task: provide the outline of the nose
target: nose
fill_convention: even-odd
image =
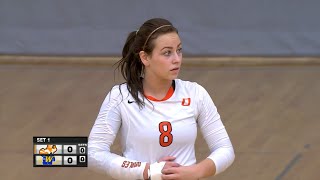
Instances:
[[[180,63],[182,60],[182,54],[180,53],[176,53],[178,52],[174,53],[173,62],[174,63]]]

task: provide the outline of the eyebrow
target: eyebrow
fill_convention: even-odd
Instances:
[[[173,47],[164,47],[160,50],[162,50],[166,48],[173,49]],[[177,47],[181,46],[182,43],[179,43]]]

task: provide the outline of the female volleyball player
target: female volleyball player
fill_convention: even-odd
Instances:
[[[117,179],[150,179],[154,180],[161,179],[197,179],[214,175],[223,171],[231,165],[234,160],[234,150],[216,107],[205,89],[197,83],[177,79],[182,64],[182,45],[176,28],[168,20],[157,18],[146,21],[138,30],[130,33],[123,48],[122,57],[118,64],[126,83],[114,86],[105,99],[90,134],[88,145],[89,166],[103,171]],[[197,163],[195,155],[195,143],[197,132],[198,125],[210,149],[211,153],[207,158]],[[122,156],[110,152],[110,148],[118,132],[120,137],[123,149]]]

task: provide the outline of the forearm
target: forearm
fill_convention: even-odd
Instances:
[[[145,162],[141,162],[123,157],[120,156],[109,152],[98,152],[94,153],[90,152],[92,153],[88,153],[88,167],[93,170],[103,173],[106,173],[112,177],[116,179],[142,179],[144,178],[143,174],[146,164]]]
[[[205,159],[199,163],[191,166],[194,170],[194,172],[198,178],[199,179],[212,176],[214,175],[216,171],[216,167],[214,163],[211,159],[207,158]]]

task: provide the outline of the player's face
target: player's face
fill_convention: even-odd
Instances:
[[[151,54],[147,58],[148,63],[143,63],[145,64],[146,76],[150,76],[150,75],[160,80],[171,80],[176,79],[179,73],[182,60],[182,50],[181,41],[178,34],[174,32],[170,33],[169,33],[158,36],[154,41],[154,48]]]

